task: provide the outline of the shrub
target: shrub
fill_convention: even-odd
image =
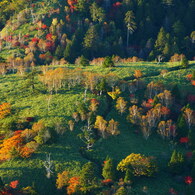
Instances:
[[[175,55],[174,53],[173,57],[172,55],[169,61],[172,62],[177,62],[181,61],[184,55],[182,54],[180,54],[180,55],[176,53]]]
[[[111,57],[108,56],[106,57],[105,58],[102,65],[104,65],[102,66],[106,68],[109,67],[114,67],[114,63]]]
[[[182,60],[181,61],[181,65],[183,68],[187,68],[189,63],[187,58],[185,57],[187,56],[183,56]]]
[[[83,56],[78,57],[75,61],[75,63],[76,65],[87,66],[89,65],[89,60],[82,55]]]
[[[90,60],[90,65],[102,65],[104,61],[104,58],[94,58],[91,62]]]

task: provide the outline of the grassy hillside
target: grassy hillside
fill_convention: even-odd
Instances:
[[[80,149],[84,145],[77,135],[81,132],[82,123],[75,126],[75,130],[71,132],[68,129],[67,124],[70,119],[72,114],[78,106],[79,102],[83,101],[84,97],[84,88],[77,87],[70,90],[66,89],[60,90],[58,94],[49,95],[45,87],[40,83],[36,76],[35,93],[31,92],[30,88],[26,87],[25,84],[27,81],[25,77],[17,74],[8,74],[0,77],[0,88],[1,90],[0,103],[7,102],[12,105],[13,115],[5,119],[1,119],[1,124],[8,125],[11,120],[21,121],[28,117],[34,117],[36,121],[43,119],[48,128],[54,129],[57,122],[62,121],[67,131],[62,135],[58,135],[54,142],[43,145],[28,159],[17,158],[0,164],[0,175],[6,184],[13,180],[18,179],[21,186],[34,185],[40,195],[44,195],[64,194],[60,191],[56,191],[55,182],[57,174],[65,169],[70,170],[71,174],[78,173],[82,165],[89,160],[95,161],[100,167],[106,156],[110,156],[117,163],[131,153],[139,153],[154,156],[159,166],[159,171],[155,177],[150,179],[144,177],[138,178],[133,186],[134,194],[142,194],[144,186],[147,186],[149,194],[154,195],[158,194],[163,195],[168,194],[169,188],[174,188],[181,192],[185,191],[186,187],[183,182],[172,177],[166,168],[172,152],[175,148],[186,153],[186,150],[180,145],[175,145],[168,141],[163,139],[154,132],[148,140],[143,139],[141,132],[137,133],[135,127],[126,120],[127,112],[122,116],[116,111],[114,102],[110,103],[112,107],[108,108],[105,95],[101,96],[94,95],[89,92],[87,94],[87,99],[95,98],[99,100],[100,104],[98,114],[105,115],[105,120],[116,119],[119,123],[120,135],[115,137],[111,136],[106,139],[101,138],[96,141],[92,152],[87,155],[82,155]],[[192,61],[190,68],[186,69],[176,70],[171,71],[170,69],[177,66],[177,64],[164,63],[159,65],[151,63],[141,63],[119,64],[115,67],[106,69],[101,67],[95,66],[81,67],[85,71],[91,71],[103,74],[114,73],[121,79],[132,80],[134,71],[138,69],[143,72],[143,80],[147,83],[154,81],[161,80],[169,90],[175,82],[185,94],[190,93],[194,93],[194,87],[186,80],[185,76],[190,73],[195,69],[194,63]],[[54,163],[53,174],[50,180],[46,178],[43,163],[48,153],[51,153],[51,157]],[[159,72],[164,69],[170,70],[164,77]],[[130,105],[127,91],[122,94]],[[77,65],[68,65],[69,68],[74,69]],[[50,98],[49,110],[48,107],[48,98]],[[1,131],[3,131],[3,126],[1,125]],[[56,68],[58,66],[51,67],[49,68]],[[67,67],[62,65],[58,67]],[[152,77],[151,74],[157,74]],[[143,94],[140,93],[140,99]]]

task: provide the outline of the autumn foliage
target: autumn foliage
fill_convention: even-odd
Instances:
[[[4,103],[0,105],[0,119],[3,119],[4,118],[11,113],[11,105],[8,103]]]
[[[25,143],[25,138],[23,132],[25,131],[17,130],[19,131],[15,131],[13,136],[9,138],[3,140],[2,144],[0,146],[0,161],[8,160],[18,156],[20,156],[24,158],[27,158],[31,156],[31,154],[35,152],[36,148],[37,147],[30,147],[30,141],[29,143]]]
[[[157,168],[153,161],[151,157],[147,157],[141,154],[137,154],[131,153],[131,154],[121,161],[119,163],[117,167],[117,170],[123,171],[127,171],[131,166],[134,176],[140,176],[144,175],[147,176],[151,176],[156,172]]]

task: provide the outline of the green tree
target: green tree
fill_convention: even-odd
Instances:
[[[164,49],[167,42],[166,32],[165,31],[163,27],[162,27],[159,32],[157,38],[157,39],[155,43],[155,49],[158,54],[162,54]]]
[[[87,17],[88,14],[87,14],[89,10],[89,1],[87,0],[77,0],[77,4],[75,5],[76,9],[79,13],[80,16],[83,17]]]
[[[90,57],[94,57],[94,52],[97,51],[98,45],[98,34],[96,29],[94,25],[93,25],[89,27],[88,31],[87,31],[85,36],[84,39],[83,45],[86,50],[91,53]]]
[[[98,7],[98,6],[95,1],[90,7],[90,11],[92,20],[94,22],[98,22],[100,23],[104,21],[105,17],[105,11],[100,7]]]
[[[96,177],[97,173],[96,166],[94,163],[90,162],[89,162],[85,164],[84,164],[80,173],[80,190],[85,193],[90,192],[94,192],[94,190],[98,187],[97,183],[97,179]]]
[[[106,161],[105,159],[103,168],[102,172],[102,176],[105,178],[103,179],[111,179],[113,182],[116,178],[116,169],[115,169],[113,160],[110,158],[106,158]]]
[[[88,66],[89,64],[89,60],[82,55],[80,58],[80,65],[83,66]]]
[[[182,112],[180,116],[179,116],[176,124],[177,128],[177,136],[180,137],[186,137],[188,134],[188,125],[187,124],[184,116]]]
[[[187,68],[189,63],[187,58],[185,57],[187,56],[183,56],[181,61],[181,65],[183,68]]]
[[[126,44],[128,48],[129,42],[129,35],[133,33],[136,29],[137,28],[136,26],[135,17],[133,11],[127,11],[127,13],[125,15],[124,21],[126,25],[127,29],[127,44]]]
[[[106,58],[105,56],[105,58],[102,65],[104,65],[102,66],[106,68],[109,67],[114,67],[114,61],[113,63],[112,57],[107,56]]]
[[[63,48],[59,45],[58,45],[55,51],[55,54],[54,55],[58,60],[62,58],[63,56]]]
[[[169,169],[172,174],[179,174],[183,172],[184,160],[183,154],[174,150],[172,154],[171,158],[168,164]]]
[[[125,176],[124,181],[125,183],[130,184],[133,182],[133,176],[134,178],[132,169],[127,169],[126,173],[125,171]]]

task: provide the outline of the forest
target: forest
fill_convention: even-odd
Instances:
[[[83,55],[90,60],[94,58],[116,55],[125,58],[136,56],[141,59],[147,61],[151,61],[157,59],[165,61],[169,61],[174,54],[183,54],[190,60],[194,60],[195,40],[195,20],[195,0],[150,0],[146,1],[142,0],[126,0],[122,1],[108,0],[101,0],[97,1],[89,0],[53,0],[55,1],[47,0],[37,1],[15,0],[8,1],[4,0],[0,2],[0,27],[2,30],[0,34],[0,47],[1,61],[21,61],[25,64],[33,63],[34,64],[49,64],[53,60],[65,59],[68,63],[74,63],[77,58]]]
[[[195,0],[125,0],[121,1],[111,0],[12,0],[8,1],[2,0],[0,4],[0,156],[0,195],[102,195],[194,195],[195,191],[195,19]]]

